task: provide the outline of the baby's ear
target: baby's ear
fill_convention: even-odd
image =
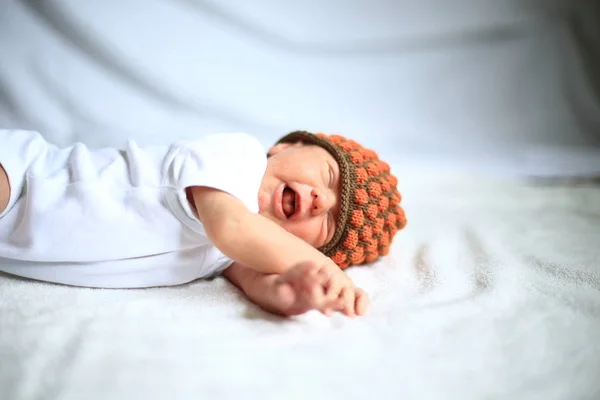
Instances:
[[[292,143],[279,143],[271,147],[268,152],[268,156],[272,156],[288,148],[293,147],[299,147],[303,145],[303,143],[299,141],[298,142]]]

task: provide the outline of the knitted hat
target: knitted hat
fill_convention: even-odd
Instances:
[[[389,253],[391,241],[396,233],[405,227],[407,221],[404,211],[400,205],[401,196],[396,187],[398,182],[396,177],[390,173],[389,165],[379,159],[377,153],[339,135],[314,134],[304,131],[295,131],[281,138],[276,144],[301,142],[322,147],[332,155],[339,165],[341,174],[341,204],[338,224],[332,240],[318,250],[331,258],[341,268],[373,262],[381,256]]]

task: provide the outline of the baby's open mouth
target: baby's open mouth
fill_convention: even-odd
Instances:
[[[283,191],[282,200],[282,208],[284,213],[287,218],[290,218],[296,211],[296,192],[292,189],[286,186]]]

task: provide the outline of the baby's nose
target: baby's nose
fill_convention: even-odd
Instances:
[[[328,211],[332,206],[331,201],[332,203],[332,196],[330,196],[324,191],[316,188],[311,191],[312,201],[311,213],[313,216],[320,215]]]

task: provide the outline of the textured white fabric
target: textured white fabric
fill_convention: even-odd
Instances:
[[[180,284],[195,279],[214,275],[229,266],[232,262],[210,243],[201,224],[193,214],[185,195],[185,188],[192,186],[207,186],[225,191],[237,197],[253,212],[258,212],[257,195],[266,166],[265,150],[256,139],[244,134],[216,134],[189,142],[178,142],[172,145],[140,147],[131,140],[125,150],[110,148],[91,150],[81,143],[62,149],[47,143],[37,132],[17,131],[0,131],[0,161],[7,172],[11,186],[11,195],[8,207],[0,218],[0,270],[21,276],[69,284],[96,287],[142,287]]]
[[[469,179],[425,178],[409,170],[401,183],[409,222],[406,230],[400,233],[390,255],[372,268],[349,269],[349,274],[371,294],[373,304],[369,316],[353,321],[337,315],[329,319],[314,312],[288,321],[262,313],[222,278],[175,287],[121,291],[75,288],[31,282],[7,276],[0,277],[0,398],[15,400],[57,398],[62,400],[181,399],[456,399],[465,400],[496,399],[597,399],[600,395],[600,257],[600,187],[584,184],[573,186],[530,184]]]

